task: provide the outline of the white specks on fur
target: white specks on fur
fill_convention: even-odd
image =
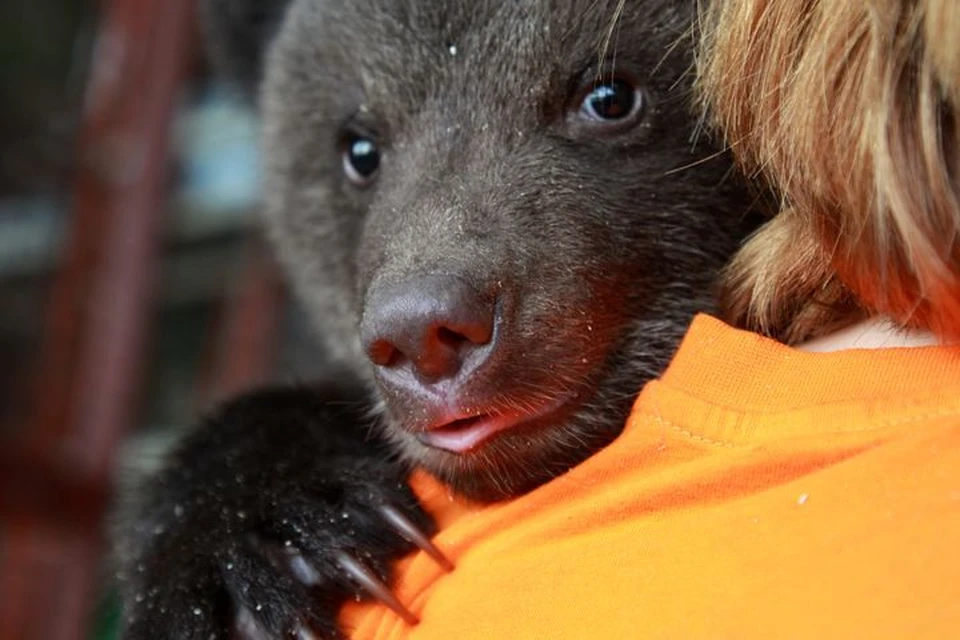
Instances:
[[[450,44],[448,48],[448,51],[451,56],[454,57],[457,55],[457,46],[454,44]]]
[[[807,501],[809,497],[810,496],[806,493],[802,493],[797,499],[797,504],[801,506],[804,505]]]

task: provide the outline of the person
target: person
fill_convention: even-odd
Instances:
[[[458,566],[448,575],[422,552],[398,566],[397,595],[421,620],[413,627],[379,604],[349,605],[340,616],[355,638],[947,638],[960,629],[956,586],[960,568],[960,207],[960,4],[952,0],[808,0],[724,0],[704,12],[700,46],[701,102],[743,166],[782,200],[781,211],[756,233],[730,265],[722,286],[721,319],[697,316],[665,375],[643,388],[622,437],[562,477],[516,500],[481,508],[462,503],[429,477],[417,477],[414,486],[441,526],[435,542]]]

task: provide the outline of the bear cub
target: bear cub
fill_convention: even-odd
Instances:
[[[619,435],[636,392],[667,363],[694,312],[711,309],[711,282],[753,225],[743,187],[731,175],[730,159],[701,137],[691,108],[693,0],[528,0],[206,0],[207,34],[221,66],[258,98],[263,124],[266,228],[298,294],[309,309],[327,351],[329,374],[309,386],[253,392],[221,407],[172,452],[163,471],[147,482],[119,535],[125,638],[338,637],[336,614],[343,601],[362,591],[391,599],[384,587],[392,561],[411,550],[433,526],[405,483],[411,467],[421,466],[471,500],[501,501],[531,490],[589,457]]]

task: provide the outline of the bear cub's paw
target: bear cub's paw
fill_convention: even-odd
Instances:
[[[124,603],[124,636],[127,640],[342,637],[335,621],[340,607],[348,598],[378,598],[411,624],[417,620],[389,591],[390,564],[419,545],[447,570],[453,567],[428,540],[434,526],[407,485],[408,469],[390,456],[370,425],[365,397],[353,390],[362,387],[341,382],[307,388],[262,391],[232,401],[174,450],[161,473],[149,480],[119,537],[120,574]]]

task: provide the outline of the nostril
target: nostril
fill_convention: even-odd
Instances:
[[[459,348],[461,344],[473,341],[464,334],[445,327],[439,327],[436,332],[436,337],[439,342],[455,349]]]
[[[376,365],[384,367],[391,367],[397,364],[401,354],[397,348],[387,340],[377,340],[368,347],[368,358]]]

